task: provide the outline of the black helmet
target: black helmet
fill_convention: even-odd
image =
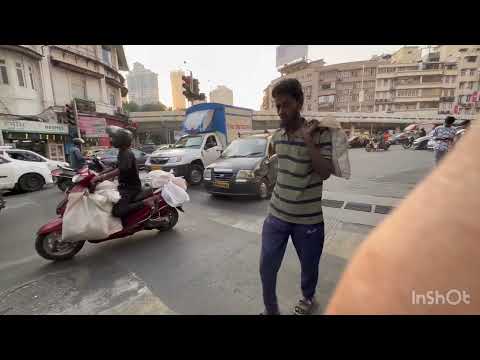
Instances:
[[[106,130],[107,134],[111,137],[112,146],[117,148],[124,147],[128,147],[132,144],[133,137],[132,133],[128,130],[120,127],[111,125],[112,126],[107,126]]]
[[[85,144],[85,141],[83,139],[79,138],[74,138],[73,141],[74,144],[77,145],[81,145]]]

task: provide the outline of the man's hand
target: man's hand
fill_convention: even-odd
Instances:
[[[313,135],[319,128],[319,124],[318,120],[314,119],[306,124],[305,125],[302,129],[302,132],[304,140],[307,145],[313,145],[314,140],[313,139]]]

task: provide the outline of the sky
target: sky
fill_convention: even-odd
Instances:
[[[207,94],[219,85],[223,85],[233,90],[234,105],[251,109],[259,110],[263,96],[263,91],[269,83],[280,75],[276,69],[276,45],[199,45],[195,46],[179,45],[124,45],[128,65],[131,70],[134,62],[141,62],[146,68],[158,73],[160,101],[168,107],[172,106],[172,100],[170,80],[170,71],[180,69],[192,71],[193,77],[199,79],[200,91]],[[308,52],[308,58],[312,61],[323,58],[327,65],[331,64],[354,61],[367,60],[372,56],[396,51],[404,45],[310,45]]]

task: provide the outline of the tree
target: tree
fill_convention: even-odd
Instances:
[[[125,102],[127,103],[123,103],[122,107],[124,111],[128,113],[132,112],[136,112],[140,111],[140,106],[134,102]]]
[[[166,111],[166,109],[167,109],[165,105],[161,103],[158,103],[154,104],[146,104],[142,106],[141,106],[139,111],[149,112],[150,111]]]

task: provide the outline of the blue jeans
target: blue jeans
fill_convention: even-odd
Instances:
[[[280,268],[285,252],[289,237],[291,237],[300,261],[301,267],[301,288],[303,296],[307,299],[313,298],[317,286],[320,258],[323,250],[324,238],[324,223],[308,225],[289,223],[279,219],[269,214],[264,223],[262,233],[262,244],[260,262],[260,270],[263,292],[263,297],[265,308],[268,313],[277,313],[279,309],[276,294],[276,288],[277,274]]]

